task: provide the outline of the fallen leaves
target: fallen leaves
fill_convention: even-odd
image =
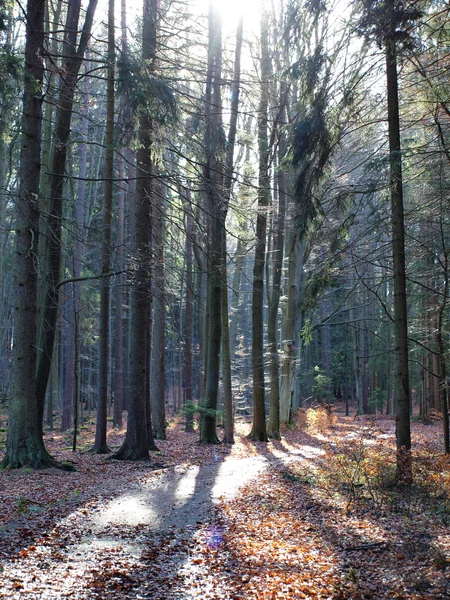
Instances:
[[[165,599],[268,600],[286,599],[335,600],[381,599],[436,600],[450,597],[450,582],[446,571],[450,563],[450,533],[446,524],[447,514],[441,493],[449,481],[449,462],[436,454],[440,444],[437,424],[432,428],[414,424],[417,472],[441,512],[423,509],[423,501],[399,498],[395,506],[370,502],[367,481],[375,481],[384,451],[388,457],[393,450],[393,420],[341,419],[329,429],[285,431],[281,442],[254,443],[244,438],[245,428],[237,432],[235,446],[205,447],[196,445],[196,437],[171,428],[167,442],[158,442],[161,450],[148,464],[123,464],[84,454],[73,455],[56,444],[52,451],[62,459],[72,458],[77,463],[77,473],[43,472],[0,472],[0,482],[8,493],[0,493],[0,516],[3,521],[0,553],[4,560],[0,583],[4,597],[33,598],[64,598],[118,600],[125,597]],[[101,516],[112,499],[128,497],[136,491],[159,489],[160,482],[183,481],[184,475],[202,466],[262,455],[269,467],[233,497],[229,493],[205,504],[204,515],[195,525],[183,524],[155,533],[144,523],[118,523],[93,529],[92,523]],[[174,497],[170,502],[176,511],[181,498]],[[121,437],[112,431],[111,446]],[[359,471],[352,470],[356,460]]]

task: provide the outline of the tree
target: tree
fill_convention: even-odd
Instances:
[[[264,304],[264,279],[266,244],[267,212],[270,201],[269,155],[268,132],[269,81],[271,73],[271,65],[268,40],[268,8],[264,5],[261,12],[260,41],[261,45],[260,66],[260,94],[258,116],[258,140],[259,160],[258,183],[258,205],[253,276],[252,311],[252,362],[253,384],[253,423],[249,438],[258,441],[267,441],[265,410],[264,354],[264,342],[263,338],[264,324],[263,308]]]
[[[152,257],[151,249],[152,239],[150,219],[152,200],[155,189],[156,172],[151,156],[153,123],[148,110],[142,110],[139,119],[139,138],[140,146],[137,153],[137,169],[138,177],[136,192],[134,230],[135,236],[134,258],[135,266],[133,275],[131,299],[130,343],[131,363],[131,391],[128,404],[128,416],[126,436],[121,447],[111,458],[122,460],[149,460],[149,450],[157,450],[153,440],[151,421],[150,405],[148,400],[150,368],[149,353],[149,338],[151,305],[149,287]],[[149,78],[155,67],[157,47],[157,0],[145,0],[144,4],[142,38],[142,59],[145,66],[144,74]]]
[[[26,21],[25,66],[22,123],[22,135],[19,178],[19,191],[16,201],[15,285],[15,327],[12,372],[12,396],[10,408],[6,455],[1,465],[5,468],[19,468],[27,465],[36,468],[57,465],[44,448],[40,425],[36,393],[37,279],[37,255],[39,235],[39,195],[43,84],[44,72],[43,52],[44,46],[44,22],[45,0],[29,0],[27,4]]]
[[[369,39],[374,39],[384,47],[386,63],[387,106],[389,150],[391,211],[392,233],[392,252],[394,287],[394,338],[395,342],[397,410],[396,422],[397,462],[397,475],[399,479],[411,480],[411,468],[410,395],[408,354],[408,335],[406,289],[405,237],[402,166],[397,63],[399,48],[411,48],[410,28],[412,24],[420,17],[421,12],[403,0],[390,0],[386,3],[375,0],[367,0],[363,5],[363,14],[360,21],[361,32]]]
[[[39,418],[42,427],[46,391],[51,365],[56,332],[56,324],[59,300],[59,286],[61,263],[61,236],[64,182],[66,178],[66,163],[74,100],[78,75],[90,37],[93,20],[98,0],[90,0],[86,12],[85,19],[78,45],[78,25],[81,7],[81,0],[68,0],[67,12],[63,48],[64,63],[61,69],[61,74],[55,125],[53,154],[49,176],[49,199],[44,205],[45,216],[42,217],[45,225],[41,227],[45,244],[40,251],[41,271],[43,275],[39,293],[41,309],[39,316],[37,370],[36,378]]]
[[[109,0],[108,7],[108,46],[106,135],[105,166],[104,172],[105,180],[103,200],[103,217],[101,259],[100,316],[99,331],[99,388],[97,402],[96,435],[91,452],[98,454],[105,454],[109,452],[107,444],[108,369],[109,360],[110,322],[110,289],[112,214],[114,162],[114,146],[115,74],[115,41],[114,0]]]
[[[224,401],[224,443],[234,443],[234,423],[232,389],[230,333],[229,318],[226,240],[226,231],[224,226],[222,268],[222,370]],[[243,37],[243,15],[239,20],[236,32],[236,42],[231,104],[230,108],[231,114],[226,149],[224,180],[224,225],[232,192],[234,164],[234,155],[236,136],[239,105],[241,69],[241,57]]]
[[[210,1],[209,14],[208,60],[207,68],[205,98],[206,125],[204,138],[205,148],[205,158],[203,172],[207,208],[209,252],[208,256],[206,328],[207,332],[205,354],[206,363],[205,376],[205,390],[201,410],[200,443],[218,443],[216,428],[216,417],[220,368],[220,351],[222,339],[222,270],[224,235],[224,223],[226,212],[222,197],[223,169],[220,158],[223,146],[221,83],[222,57],[222,34],[220,14]]]

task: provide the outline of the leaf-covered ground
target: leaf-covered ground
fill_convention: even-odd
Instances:
[[[313,412],[298,429],[284,431],[282,441],[259,444],[244,439],[249,426],[240,424],[235,446],[200,447],[196,437],[173,426],[148,464],[130,464],[70,451],[66,433],[46,432],[46,444],[57,459],[74,461],[78,471],[0,472],[0,596],[7,598],[68,598],[237,599],[318,598],[345,599],[372,598],[437,599],[450,598],[450,508],[448,504],[449,464],[440,454],[442,446],[440,425],[413,424],[415,451],[415,484],[403,490],[395,486],[394,422],[390,419],[351,418],[340,415],[338,420]],[[94,432],[84,428],[80,444],[87,449]],[[124,432],[110,432],[110,446],[118,446]]]

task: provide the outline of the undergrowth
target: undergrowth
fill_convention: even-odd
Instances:
[[[329,443],[325,453],[315,464],[314,473],[292,471],[290,478],[301,483],[307,483],[319,486],[328,496],[342,499],[347,510],[356,509],[397,512],[407,516],[427,511],[439,517],[446,525],[450,523],[450,457],[438,454],[427,448],[413,451],[413,478],[410,484],[399,484],[396,479],[396,452],[386,444],[386,440],[377,440],[376,432],[368,432],[367,437],[349,440],[336,439]],[[337,421],[333,408],[326,404],[306,409],[299,409],[296,414],[295,427],[310,432],[324,432],[333,428]]]

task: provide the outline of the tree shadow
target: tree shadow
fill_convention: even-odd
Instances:
[[[227,544],[214,568],[226,577],[230,572],[239,573],[239,577],[228,577],[230,589],[239,596],[249,598],[275,598],[284,591],[286,597],[331,598],[449,598],[450,582],[444,571],[438,572],[433,549],[436,534],[431,530],[424,530],[424,521],[417,522],[400,514],[376,513],[372,511],[357,510],[346,512],[333,498],[318,494],[313,481],[300,475],[296,467],[300,460],[302,465],[326,459],[323,455],[308,456],[309,452],[292,451],[292,446],[283,441],[268,444],[273,470],[263,486],[253,493],[251,489],[246,489],[246,503],[233,502],[234,515],[230,519],[227,512],[221,512],[224,528],[233,530],[233,536],[226,536]],[[246,525],[238,515],[246,511],[246,504],[252,506],[260,515],[255,519],[250,515]],[[317,444],[310,440],[310,448],[317,448]],[[279,456],[287,449],[290,456]],[[257,552],[263,542],[264,552]]]
[[[182,569],[189,555],[189,545],[196,530],[205,522],[211,521],[215,500],[234,494],[238,483],[247,481],[251,473],[261,471],[264,460],[257,457],[250,460],[243,470],[243,461],[225,462],[231,450],[231,446],[221,445],[202,449],[204,465],[185,465],[167,469],[152,470],[144,465],[136,465],[139,485],[124,492],[109,490],[104,494],[104,505],[98,508],[97,501],[90,503],[90,494],[84,499],[76,498],[76,506],[68,502],[53,515],[46,513],[45,522],[35,518],[31,528],[29,518],[18,519],[11,529],[11,543],[3,546],[3,574],[7,579],[10,572],[15,574],[9,581],[11,593],[18,589],[27,594],[27,573],[34,573],[34,590],[37,581],[47,592],[55,589],[55,582],[45,582],[45,573],[36,575],[36,564],[58,575],[65,571],[65,584],[75,598],[91,597],[100,593],[116,594],[122,599],[124,590],[136,588],[137,583],[145,588],[149,581],[146,565],[149,559],[153,564],[156,555],[170,555],[176,570]],[[13,536],[13,528],[19,529],[20,536]],[[153,584],[158,581],[157,572],[153,578]]]

